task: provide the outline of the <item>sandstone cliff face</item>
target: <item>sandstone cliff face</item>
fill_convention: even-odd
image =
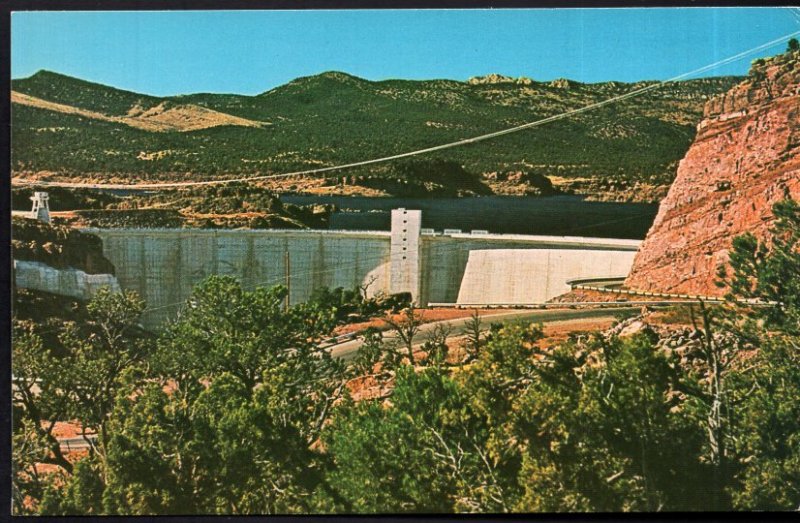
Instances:
[[[718,266],[727,263],[732,238],[749,231],[761,238],[765,235],[773,218],[771,210],[774,203],[789,196],[800,200],[800,51],[755,63],[747,79],[724,95],[713,98],[706,105],[695,141],[679,165],[676,177],[636,258],[626,286],[633,289],[718,296],[726,292],[714,284]]]

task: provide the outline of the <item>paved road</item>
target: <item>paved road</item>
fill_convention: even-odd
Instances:
[[[621,316],[632,316],[640,311],[641,307],[620,307],[612,309],[584,309],[552,310],[522,310],[504,313],[481,315],[482,330],[487,330],[493,322],[509,323],[517,321],[538,322],[544,323],[574,319],[595,318],[613,318]],[[451,336],[463,335],[467,330],[466,324],[469,318],[458,318],[456,319],[427,323],[420,326],[418,333],[415,337],[414,347],[421,345],[432,337],[435,328],[439,325],[445,325],[449,327]],[[330,347],[332,356],[347,359],[354,357],[358,349],[365,341],[361,338],[356,338]],[[396,340],[396,336],[392,331],[383,332],[385,341]]]

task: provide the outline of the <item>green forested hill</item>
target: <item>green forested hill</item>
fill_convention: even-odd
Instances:
[[[198,109],[265,123],[260,128],[221,124],[188,132],[157,132],[34,103],[13,103],[12,163],[15,175],[48,171],[71,177],[102,179],[205,179],[235,174],[285,172],[383,156],[479,135],[532,121],[645,87],[646,82],[585,84],[564,80],[546,83],[498,78],[465,82],[446,80],[415,81],[395,80],[372,82],[335,71],[298,79],[257,96],[202,94],[160,98],[128,92],[45,71],[12,82],[13,91],[35,99],[120,118],[154,108],[183,108],[180,118],[188,121]],[[436,153],[428,158],[457,163],[474,175],[497,171],[519,170],[553,177],[637,180],[666,185],[692,140],[706,98],[729,89],[739,78],[723,77],[673,83],[640,96],[585,114],[493,140]],[[356,174],[392,177],[393,168],[373,168]]]
[[[155,105],[160,102],[158,98],[118,89],[43,70],[25,79],[19,80],[12,80],[12,90],[18,92],[38,97],[50,101],[95,111],[110,115],[124,115],[132,107],[137,104]]]

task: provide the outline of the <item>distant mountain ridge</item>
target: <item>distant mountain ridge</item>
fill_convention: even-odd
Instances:
[[[387,80],[374,82],[336,71],[300,78],[255,96],[205,93],[163,97],[140,94],[42,70],[28,78],[12,80],[12,169],[15,176],[45,175],[62,179],[126,180],[155,179],[207,179],[232,175],[278,173],[369,159],[463,139],[541,119],[629,92],[654,82],[585,84],[565,79],[546,82],[492,75],[470,80]],[[666,187],[673,178],[676,165],[690,145],[706,99],[732,87],[740,77],[716,77],[672,83],[634,98],[539,128],[487,142],[431,154],[420,161],[452,162],[477,175],[517,170],[550,177],[557,184],[588,192],[629,190],[635,186]],[[358,184],[358,177],[394,177],[392,165],[350,172]]]

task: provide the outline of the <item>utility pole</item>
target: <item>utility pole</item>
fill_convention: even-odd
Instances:
[[[287,290],[285,302],[285,310],[288,311],[290,306],[291,283],[290,276],[290,257],[288,249],[285,252],[285,282]]]

